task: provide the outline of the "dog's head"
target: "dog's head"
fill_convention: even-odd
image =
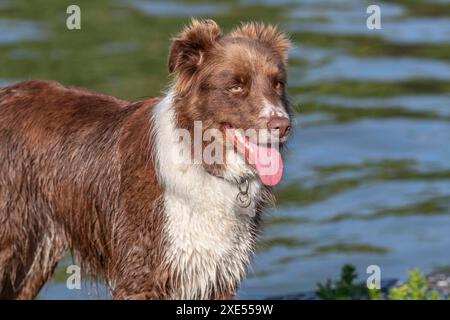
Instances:
[[[202,139],[203,151],[210,141],[232,146],[234,150],[224,149],[224,160],[221,164],[218,148],[213,151],[213,161],[203,161],[204,168],[212,174],[236,181],[258,173],[264,183],[268,185],[276,184],[281,177],[282,161],[277,147],[286,142],[291,128],[291,117],[285,88],[287,79],[287,51],[289,47],[289,39],[274,27],[256,23],[243,24],[227,35],[222,34],[217,24],[211,20],[201,21],[193,20],[191,24],[173,40],[170,50],[168,64],[170,72],[174,74],[174,82],[173,86],[178,126],[194,133],[194,122],[201,123],[201,132],[211,131]],[[261,157],[265,157],[267,172],[261,172],[264,165]]]

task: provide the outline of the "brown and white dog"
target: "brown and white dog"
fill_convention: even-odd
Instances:
[[[195,21],[174,39],[169,52],[169,69],[174,75],[174,80],[165,96],[132,103],[82,89],[65,87],[55,82],[43,81],[26,81],[0,89],[0,298],[15,299],[34,299],[68,249],[79,259],[83,271],[102,278],[110,288],[114,299],[224,299],[233,297],[251,259],[259,231],[261,214],[270,193],[269,187],[281,179],[282,162],[280,155],[269,139],[277,135],[276,142],[282,144],[286,141],[290,127],[290,114],[285,91],[288,38],[274,27],[251,23],[244,24],[224,36],[214,21]],[[193,154],[191,148],[174,133],[179,127],[193,134],[197,121],[202,124],[202,133],[212,128],[223,134],[217,139],[223,147],[230,141],[235,148],[225,148],[225,162],[186,162],[179,159]],[[268,155],[269,163],[281,161],[273,171],[265,174],[254,154],[264,152]],[[237,133],[237,129],[269,129],[254,142]]]

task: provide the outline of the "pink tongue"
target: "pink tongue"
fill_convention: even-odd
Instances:
[[[253,161],[255,168],[259,175],[263,183],[268,186],[273,186],[277,185],[280,181],[282,176],[283,168],[283,161],[280,154],[276,149],[255,144],[249,142],[250,146],[257,152],[252,152],[250,148],[249,153],[250,157],[254,157]]]
[[[235,143],[240,151],[244,153],[247,161],[254,167],[260,177],[261,181],[268,186],[273,186],[277,185],[280,181],[282,176],[283,170],[283,161],[279,152],[274,148],[264,146],[253,143],[247,140],[243,145],[239,140],[235,140]]]

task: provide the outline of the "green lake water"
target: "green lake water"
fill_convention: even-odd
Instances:
[[[0,86],[25,79],[53,79],[68,85],[75,85],[133,100],[159,94],[168,84],[166,60],[170,37],[176,35],[192,16],[213,18],[227,31],[241,21],[254,20],[275,23],[290,33],[294,45],[290,53],[289,92],[296,114],[296,125],[288,150],[284,181],[276,188],[278,204],[267,216],[263,240],[250,271],[239,292],[239,298],[259,298],[315,289],[316,282],[338,277],[342,264],[353,263],[363,278],[367,265],[380,265],[383,278],[403,278],[407,269],[418,266],[428,273],[434,270],[450,270],[450,1],[376,1],[381,8],[382,30],[369,30],[366,26],[366,8],[371,2],[356,0],[341,1],[323,0],[258,0],[224,1],[75,1],[81,8],[82,30],[70,31],[65,27],[66,9],[74,1],[58,0],[35,1],[0,0]],[[107,298],[104,288],[86,284],[83,290],[68,290],[65,285],[65,266],[71,262],[65,259],[60,265],[53,279],[40,294],[41,299]]]

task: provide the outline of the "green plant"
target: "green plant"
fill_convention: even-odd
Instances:
[[[318,282],[316,294],[320,299],[329,300],[358,299],[383,300],[385,299],[394,300],[437,300],[444,299],[436,290],[430,290],[428,280],[418,268],[408,271],[409,279],[398,287],[391,289],[386,295],[379,289],[368,289],[365,282],[354,283],[357,278],[356,268],[352,265],[347,264],[342,267],[340,280],[336,281],[329,279],[323,284]]]
[[[368,289],[368,296],[369,300],[384,300],[384,296],[380,289]]]
[[[409,279],[405,283],[400,286],[396,288],[391,289],[388,296],[392,300],[437,300],[441,298],[438,292],[433,290],[430,290],[428,282],[426,278],[418,268],[408,271]]]
[[[317,284],[318,288],[316,292],[317,296],[322,299],[327,300],[340,300],[357,299],[361,299],[365,297],[367,293],[366,290],[367,290],[363,284],[355,284],[354,281],[358,278],[355,267],[353,265],[347,264],[342,267],[341,276],[340,280],[334,283],[330,278],[323,284],[319,283]]]

